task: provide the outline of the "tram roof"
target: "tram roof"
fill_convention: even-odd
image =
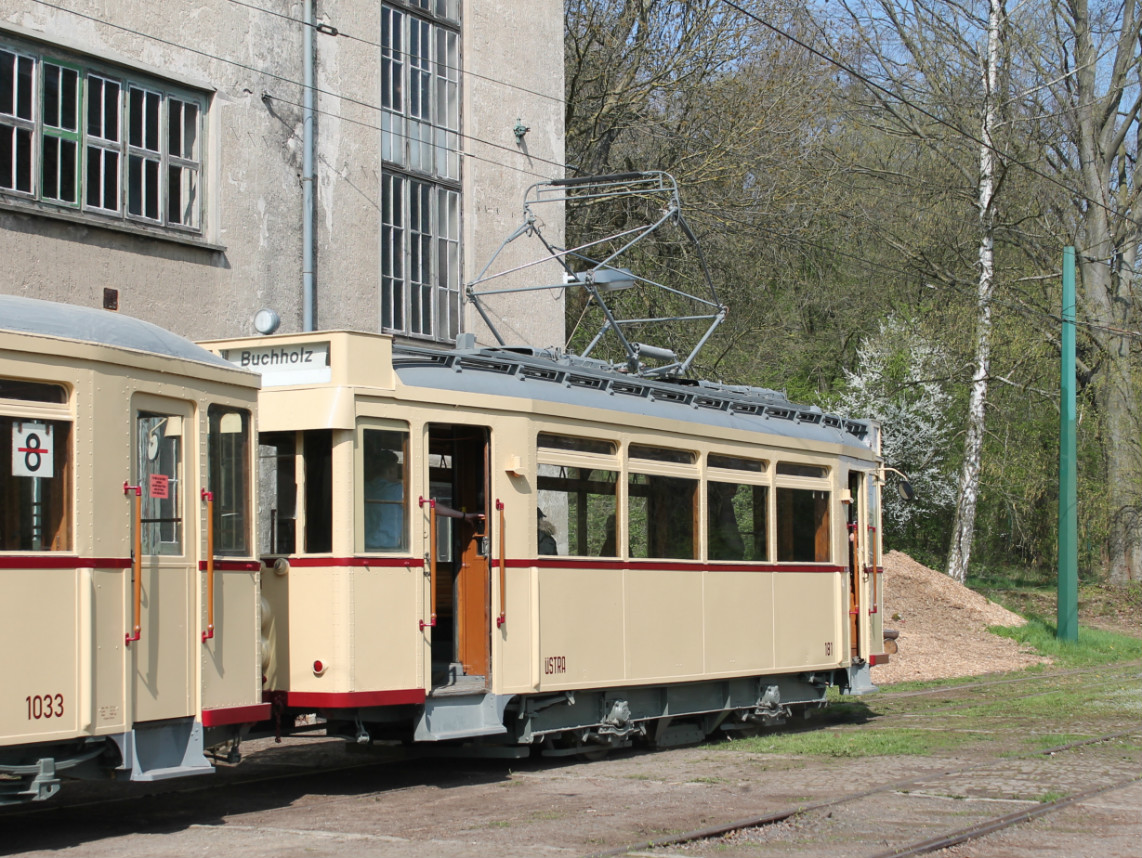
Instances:
[[[18,296],[0,296],[0,329],[35,335],[78,341],[159,355],[207,364],[232,370],[234,365],[194,343],[149,322],[109,311]]]
[[[827,414],[817,407],[794,404],[783,393],[769,389],[686,379],[653,379],[617,372],[604,362],[545,350],[522,348],[483,348],[445,351],[393,344],[393,366],[403,384],[428,388],[461,390],[471,393],[515,396],[582,407],[599,408],[642,416],[677,419],[701,424],[769,433],[775,435],[874,448],[873,422]]]

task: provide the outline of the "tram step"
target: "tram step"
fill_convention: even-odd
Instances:
[[[203,753],[202,725],[190,718],[148,724],[138,724],[132,732],[115,737],[123,756],[123,768],[130,768],[132,781],[154,781],[197,774],[211,774],[215,769]]]
[[[503,713],[511,695],[495,695],[482,690],[483,677],[478,677],[481,681],[481,691],[473,694],[449,694],[441,696],[434,694],[426,698],[423,711],[415,730],[414,741],[442,741],[489,736],[504,735],[507,731],[503,723]]]

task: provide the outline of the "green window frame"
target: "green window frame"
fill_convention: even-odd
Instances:
[[[203,218],[203,139],[208,93],[175,86],[163,80],[81,58],[66,58],[6,40],[0,42],[0,197],[13,202],[30,202],[178,233],[202,233]]]

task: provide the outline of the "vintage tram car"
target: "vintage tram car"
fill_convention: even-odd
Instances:
[[[880,427],[795,405],[775,391],[623,374],[600,362],[532,349],[434,349],[399,346],[382,334],[322,332],[203,343],[231,364],[262,373],[258,420],[258,545],[263,557],[263,670],[279,731],[315,714],[331,732],[363,744],[383,739],[452,745],[499,755],[594,753],[644,740],[655,747],[694,741],[718,731],[779,723],[792,712],[824,705],[829,685],[856,694],[870,689],[870,666],[885,660],[879,555]]]
[[[0,645],[9,655],[0,680],[0,804],[47,798],[58,790],[61,776],[95,777],[126,769],[133,780],[150,780],[213,771],[205,750],[220,745],[231,751],[245,726],[268,718],[259,665],[259,582],[253,530],[254,418],[258,381],[203,348],[147,323],[117,313],[0,295],[0,530]]]

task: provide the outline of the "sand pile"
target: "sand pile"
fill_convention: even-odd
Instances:
[[[891,655],[889,664],[875,666],[872,671],[873,682],[881,686],[903,681],[968,676],[1008,671],[1047,661],[1038,655],[1023,651],[1018,643],[988,632],[987,626],[1018,626],[1026,623],[1022,618],[955,581],[942,572],[925,567],[899,551],[891,551],[885,555],[884,626],[899,630],[898,653]]]

